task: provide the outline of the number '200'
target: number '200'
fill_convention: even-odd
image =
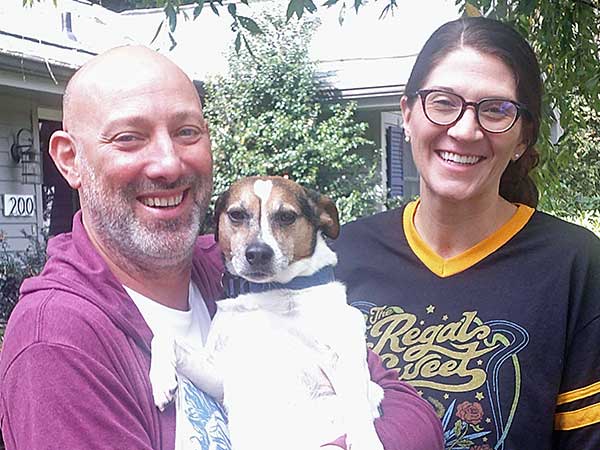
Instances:
[[[8,216],[32,216],[34,213],[34,209],[35,207],[33,197],[25,196],[12,196],[7,198],[8,205]]]

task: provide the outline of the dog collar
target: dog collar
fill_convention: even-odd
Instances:
[[[272,282],[260,283],[252,282],[226,272],[223,275],[222,282],[225,294],[227,298],[234,298],[242,294],[266,292],[272,290],[299,290],[326,284],[335,281],[333,266],[326,266],[309,276],[296,277],[287,283]]]

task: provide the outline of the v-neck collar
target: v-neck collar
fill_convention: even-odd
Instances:
[[[420,201],[416,200],[406,205],[403,215],[403,227],[406,238],[411,249],[421,262],[433,273],[443,278],[457,274],[473,266],[500,248],[519,232],[527,223],[535,211],[532,207],[517,203],[517,211],[505,224],[489,236],[461,254],[445,259],[440,256],[421,239],[414,225],[414,216]]]

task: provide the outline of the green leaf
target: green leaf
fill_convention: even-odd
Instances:
[[[465,12],[468,17],[476,17],[481,16],[481,14],[478,8],[472,4],[468,2],[465,5]]]
[[[239,31],[236,36],[234,45],[235,47],[236,54],[240,54],[239,53],[241,46],[241,41],[242,33],[243,32]]]
[[[177,24],[177,12],[173,4],[172,0],[168,0],[166,6],[165,4],[164,10],[168,20],[169,26],[170,31],[171,33],[175,31]]]
[[[152,44],[157,38],[159,34],[164,23],[164,19],[163,19],[158,26],[156,31],[150,43]]]
[[[302,17],[304,8],[303,1],[304,0],[290,0],[287,7],[286,16],[288,22],[294,14],[296,15],[299,20]]]
[[[237,14],[237,7],[235,3],[231,3],[227,5],[227,7],[229,14],[235,18]]]
[[[345,19],[346,9],[346,5],[347,4],[343,3],[341,8],[340,9],[338,17],[338,22],[340,26],[342,26]]]
[[[253,35],[264,34],[264,33],[258,25],[252,18],[244,16],[239,16],[237,17],[242,27],[247,30]]]
[[[307,10],[308,12],[313,13],[317,11],[317,7],[313,1],[311,0],[304,0],[304,3],[303,8]]]
[[[453,430],[456,437],[460,436],[462,428],[462,422],[461,420],[457,420],[454,425]]]
[[[197,6],[194,8],[193,13],[193,18],[196,19],[201,13],[202,12],[205,1],[206,0],[197,0],[196,3]]]
[[[331,7],[337,4],[339,0],[327,0],[326,2],[322,4],[322,6]],[[342,7],[346,5],[343,2]]]
[[[215,5],[216,1],[217,0],[210,0],[210,6],[214,14],[216,14],[218,16],[220,15],[217,6]]]
[[[173,36],[171,32],[169,32],[168,34],[169,40],[170,38],[171,45],[169,49],[169,51],[172,51],[177,45],[177,43]]]

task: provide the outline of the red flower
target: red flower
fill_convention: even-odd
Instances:
[[[465,401],[458,405],[456,415],[458,418],[469,424],[475,425],[480,423],[483,417],[483,409],[480,403],[476,402],[472,403],[467,401]]]

